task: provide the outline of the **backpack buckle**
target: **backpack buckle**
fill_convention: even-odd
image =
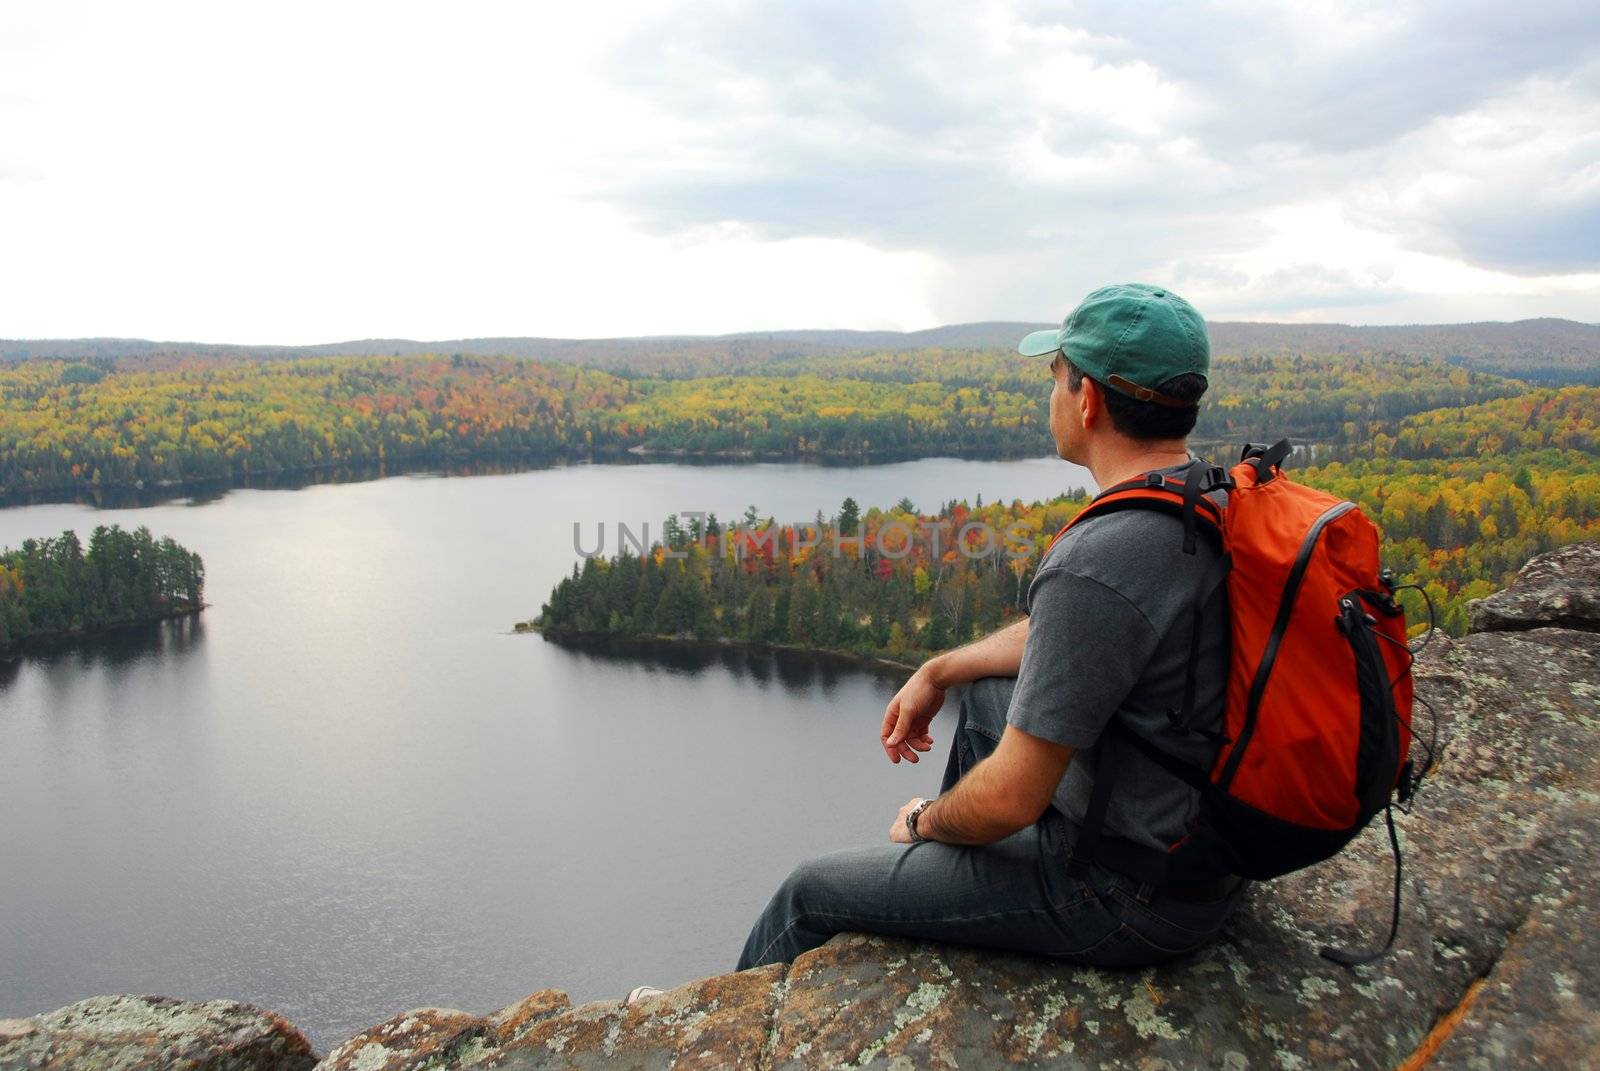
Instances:
[[[1166,483],[1166,478],[1162,473],[1156,472],[1151,472],[1146,475],[1145,486],[1148,488],[1165,489]]]

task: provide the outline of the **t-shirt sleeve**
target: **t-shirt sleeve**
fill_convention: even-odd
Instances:
[[[1140,679],[1159,641],[1155,629],[1140,610],[1114,589],[1059,564],[1039,571],[1029,591],[1030,621],[1022,662],[1007,717],[1008,722],[1031,735],[1081,750],[1095,745],[1107,723]]]

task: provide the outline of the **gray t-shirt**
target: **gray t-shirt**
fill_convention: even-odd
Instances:
[[[1180,709],[1188,659],[1195,596],[1218,555],[1213,542],[1201,534],[1194,556],[1182,552],[1182,523],[1177,517],[1147,509],[1130,509],[1086,519],[1053,545],[1028,590],[1029,634],[1006,720],[1027,733],[1079,750],[1056,788],[1052,804],[1074,822],[1082,820],[1101,761],[1125,763],[1107,809],[1105,833],[1164,850],[1183,837],[1198,805],[1198,793],[1126,743],[1101,745],[1101,735],[1112,716],[1172,754],[1205,769],[1217,747],[1202,734],[1173,732],[1166,712]],[[1196,684],[1195,725],[1220,731],[1228,665],[1228,622],[1225,590],[1206,607]],[[1178,474],[1183,465],[1159,471]]]

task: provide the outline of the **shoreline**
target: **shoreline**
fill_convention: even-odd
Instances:
[[[77,483],[0,490],[0,508],[67,503],[102,505],[106,500],[118,505],[147,506],[186,497],[210,497],[241,489],[296,490],[320,484],[365,482],[397,476],[436,473],[447,475],[500,474],[588,464],[650,464],[673,462],[708,465],[797,462],[832,467],[884,465],[939,458],[966,461],[1022,461],[1049,455],[1024,451],[968,451],[956,454],[928,454],[915,450],[866,454],[859,451],[808,450],[804,452],[704,451],[619,446],[589,451],[550,453],[496,452],[470,453],[444,458],[420,458],[415,460],[330,462],[222,476],[97,484]],[[481,468],[482,472],[452,470]]]
[[[584,643],[611,642],[634,643],[665,648],[679,647],[704,650],[735,649],[768,651],[827,658],[888,675],[911,674],[919,668],[920,663],[914,664],[877,654],[866,654],[842,649],[813,647],[720,637],[700,639],[694,637],[656,634],[593,632],[563,629],[548,629],[532,621],[514,623],[512,633],[516,635],[538,634],[548,642],[559,644],[569,639]],[[937,652],[929,652],[928,658]]]
[[[39,648],[49,649],[54,647],[96,640],[117,633],[159,624],[188,617],[198,617],[208,604],[203,602],[198,606],[175,610],[153,617],[106,624],[90,628],[31,634],[0,648],[0,663],[12,662],[32,654],[40,653]]]
[[[101,507],[151,506],[181,498],[210,499],[238,489],[293,490],[325,484],[357,483],[405,475],[438,474],[449,476],[501,474],[589,464],[631,464],[688,463],[708,466],[768,463],[798,463],[832,467],[887,465],[926,460],[952,460],[970,462],[1010,462],[1052,457],[1050,453],[1000,448],[943,453],[913,450],[879,452],[808,450],[803,452],[658,448],[642,445],[618,446],[582,451],[548,453],[511,451],[472,453],[433,458],[329,462],[227,475],[100,484],[77,483],[0,490],[0,509],[63,503],[85,504]],[[1295,458],[1316,464],[1338,446],[1322,440],[1297,441]],[[1231,451],[1239,445],[1230,440],[1192,440],[1190,446],[1200,457],[1223,447]]]

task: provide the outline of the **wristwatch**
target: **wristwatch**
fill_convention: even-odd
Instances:
[[[920,834],[917,827],[918,820],[923,811],[932,803],[933,799],[924,799],[906,814],[905,822],[912,843],[924,842],[928,839]]]

